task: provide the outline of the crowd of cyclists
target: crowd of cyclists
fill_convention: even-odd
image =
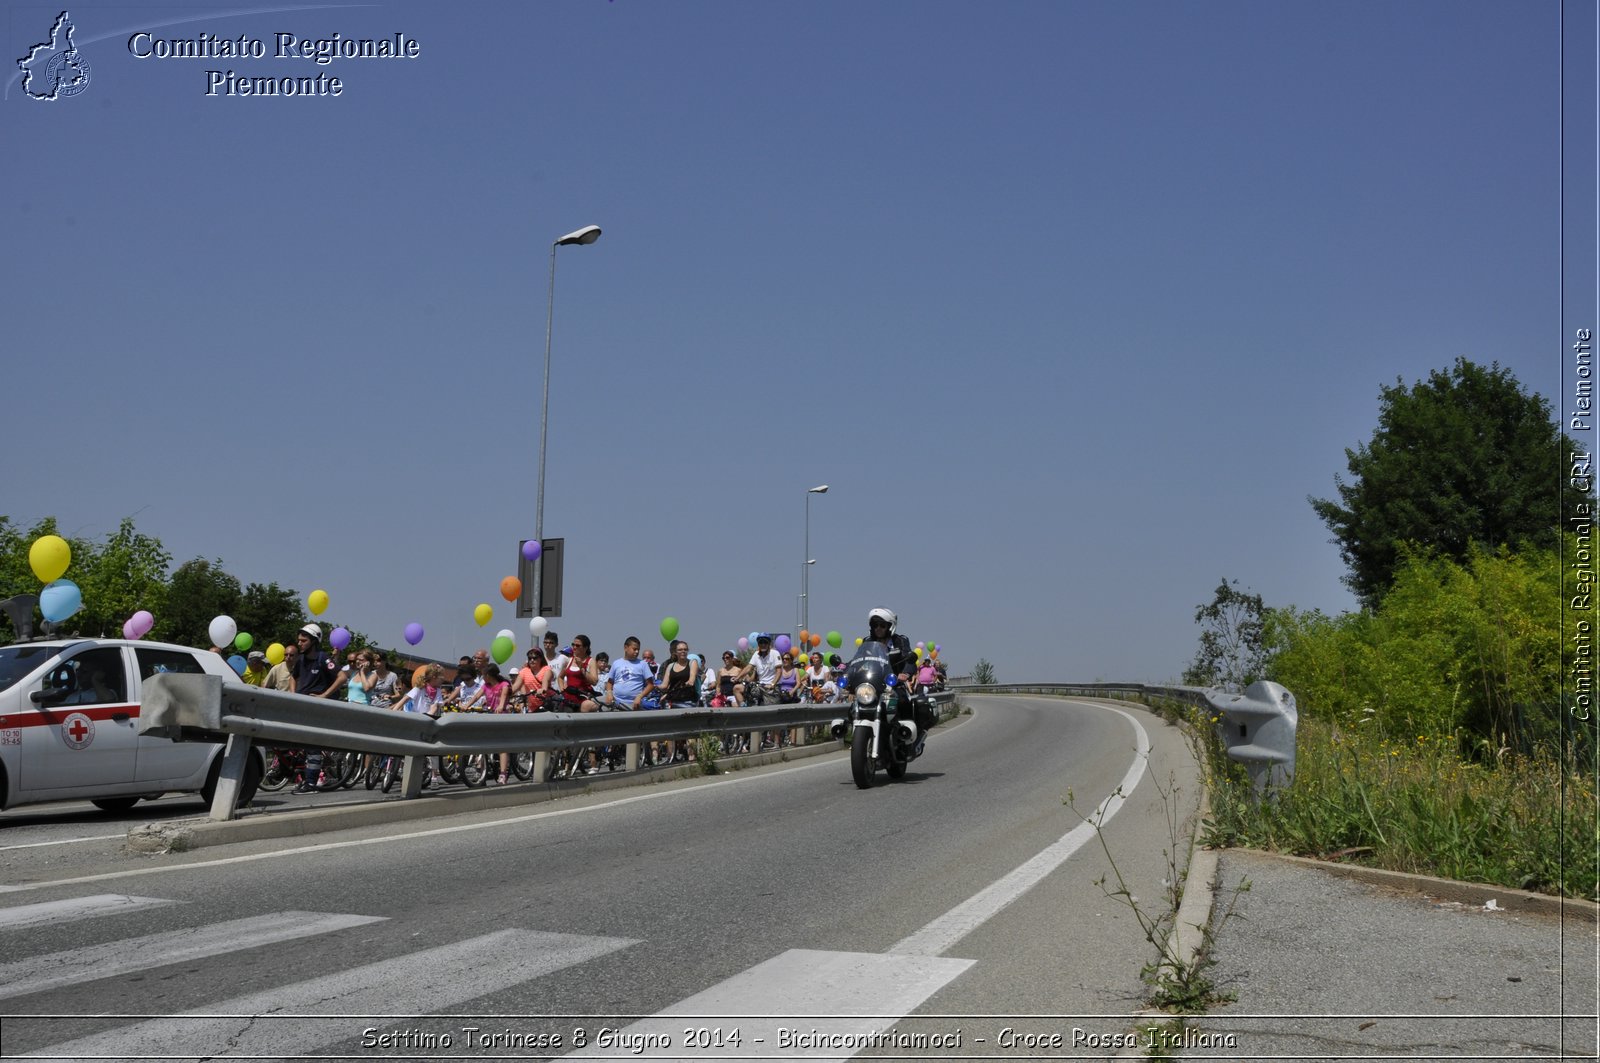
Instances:
[[[322,650],[320,626],[307,623],[278,664],[268,668],[264,654],[250,653],[242,678],[253,685],[437,717],[445,712],[644,711],[660,708],[707,707],[833,702],[840,698],[845,663],[838,653],[777,651],[771,635],[758,634],[753,649],[721,652],[720,663],[691,652],[686,640],[672,640],[664,663],[634,635],[625,639],[620,658],[594,651],[589,637],[579,634],[564,646],[555,631],[545,631],[542,645],[528,649],[523,665],[510,674],[484,650],[460,658],[452,675],[442,663],[419,664],[406,679],[392,669],[388,654],[374,647],[352,647],[333,655]],[[369,787],[393,782],[393,759],[358,755],[358,768],[345,755],[331,754],[327,764],[319,752],[275,751],[269,767],[268,787],[299,778],[295,794],[353,784],[365,775]],[[528,777],[531,761],[506,752],[498,760],[452,773],[450,764],[431,757],[430,774],[450,782],[454,773],[477,785]],[[621,750],[603,748],[569,752],[555,768],[569,775],[594,774],[621,766]],[[690,759],[691,742],[679,739],[646,745],[644,764],[656,766]],[[915,685],[931,690],[944,689],[944,666],[930,655],[920,661]],[[749,736],[729,735],[722,741],[728,753],[749,752]],[[788,744],[788,732],[770,732],[762,738],[762,749]]]

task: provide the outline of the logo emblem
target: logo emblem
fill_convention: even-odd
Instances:
[[[91,75],[89,64],[73,44],[74,25],[68,11],[63,10],[50,30],[50,39],[30,47],[28,54],[16,61],[23,74],[21,85],[26,95],[36,100],[51,101],[80,94],[88,87]]]
[[[87,748],[94,740],[94,721],[88,716],[82,713],[72,713],[65,718],[61,728],[63,739],[71,749],[80,750]]]

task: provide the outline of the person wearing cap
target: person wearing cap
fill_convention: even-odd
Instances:
[[[259,687],[264,685],[269,670],[265,655],[262,651],[252,650],[247,655],[245,671],[240,676],[246,684]]]
[[[296,645],[299,652],[294,676],[296,693],[326,698],[338,673],[333,658],[321,649],[321,628],[313,623],[307,623],[296,635]],[[315,783],[321,769],[322,749],[308,749],[302,782],[292,793],[301,794],[315,792]]]
[[[772,635],[763,633],[757,636],[757,651],[751,655],[745,666],[744,675],[749,704],[756,705],[769,701],[778,702],[778,694],[776,685],[781,656],[772,647]]]

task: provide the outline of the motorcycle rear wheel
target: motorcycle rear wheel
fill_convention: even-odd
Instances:
[[[851,758],[852,776],[858,788],[866,789],[871,788],[875,767],[871,753],[872,733],[868,727],[856,727],[852,741]]]

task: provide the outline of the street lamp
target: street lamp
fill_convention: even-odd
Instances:
[[[829,485],[824,484],[808,489],[806,495],[805,524],[805,550],[803,555],[802,582],[802,606],[801,629],[809,632],[809,596],[808,592],[809,574],[809,567],[815,564],[815,559],[810,558],[809,543],[809,502],[811,494],[823,494],[828,491]]]
[[[592,245],[601,235],[601,227],[589,225],[559,238],[552,243],[550,262],[546,346],[544,363],[541,426],[536,507],[535,540],[542,544],[543,540],[542,527],[545,487],[546,455],[548,428],[548,406],[553,326],[553,309],[556,257],[556,249],[563,245]],[[532,593],[534,615],[542,615],[542,573],[543,559],[534,567]]]

